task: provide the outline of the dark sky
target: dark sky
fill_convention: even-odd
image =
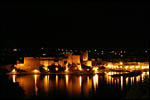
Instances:
[[[0,3],[1,20],[0,27],[0,31],[3,35],[4,40],[0,40],[2,45],[8,45],[15,46],[13,45],[29,46],[33,46],[33,47],[45,44],[49,46],[65,46],[90,47],[94,46],[99,47],[107,47],[109,48],[116,47],[133,48],[131,47],[139,48],[143,48],[148,47],[149,37],[148,35],[149,31],[149,21],[148,10],[150,7],[147,3],[121,3],[117,2],[113,3],[93,2],[81,3],[76,3]]]

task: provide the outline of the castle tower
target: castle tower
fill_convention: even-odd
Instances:
[[[80,60],[84,61],[88,61],[88,51],[86,51],[82,53],[82,59]]]

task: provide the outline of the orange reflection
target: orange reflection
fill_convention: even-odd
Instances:
[[[94,90],[95,88],[95,91],[98,86],[98,75],[96,74],[93,78]]]
[[[129,82],[129,78],[127,76],[126,80],[126,84],[127,86]]]
[[[116,83],[117,80],[115,78],[114,82],[115,86],[117,82]]]
[[[108,76],[108,83],[111,84],[111,76]]]
[[[136,76],[136,82],[139,82],[140,80],[140,76]]]
[[[81,89],[82,81],[82,77],[80,76],[81,77],[75,76],[71,76],[69,77],[73,77],[69,79],[69,81],[68,85],[67,90],[70,96],[74,96],[82,94],[81,93]]]
[[[91,82],[90,81],[89,75],[87,78],[87,83]]]
[[[38,94],[38,88],[37,81],[38,75],[34,75],[35,85],[35,93],[36,97]]]
[[[131,77],[131,85],[133,85],[133,78],[135,77]]]
[[[46,75],[44,78],[44,87],[46,93],[47,91],[48,93],[50,84],[49,81],[49,75]]]
[[[142,74],[142,83],[144,81],[145,73],[144,71]]]
[[[117,84],[119,84],[119,79],[117,79]]]
[[[121,90],[123,90],[123,76],[121,76]]]
[[[66,75],[66,84],[67,88],[69,84],[69,77],[70,76]]]
[[[108,75],[118,74],[121,72],[110,72],[109,73],[104,76],[104,77],[97,74],[96,73],[93,77],[89,76],[84,76],[68,75],[64,75],[64,77],[61,77],[57,75],[53,77],[53,78],[48,75],[46,75],[41,79],[39,81],[39,76],[41,76],[37,74],[35,75],[20,75],[22,76],[17,75],[13,75],[9,77],[14,83],[17,82],[18,82],[20,86],[24,89],[26,97],[27,96],[31,96],[35,93],[36,97],[38,94],[39,88],[41,92],[42,91],[43,91],[48,94],[49,92],[53,92],[56,88],[59,92],[59,90],[66,90],[70,97],[71,96],[78,96],[82,94],[86,95],[84,96],[89,96],[93,88],[96,91],[101,81],[98,81],[102,79],[105,82],[106,79],[106,83],[110,85],[116,85],[116,87],[120,87],[121,90],[124,90],[124,87],[127,86],[133,85],[135,82],[139,82],[143,80],[144,82],[144,77],[147,75],[149,75],[149,72],[143,72],[141,75],[132,77],[123,77],[115,78]]]
[[[91,80],[89,76],[86,77],[83,77],[83,92],[85,96],[89,96],[90,94],[91,89],[92,91],[92,78]],[[86,79],[84,82],[84,78]]]
[[[79,81],[80,79],[80,88],[82,85],[82,77],[81,75]]]
[[[58,75],[56,75],[56,88],[58,85]]]

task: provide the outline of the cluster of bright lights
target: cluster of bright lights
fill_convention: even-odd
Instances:
[[[142,66],[142,69],[149,69],[149,66]]]
[[[136,69],[139,69],[140,67],[141,66],[136,66]]]
[[[111,64],[107,65],[107,68],[111,68],[111,69],[115,68],[119,68],[119,66],[109,65]],[[120,67],[122,67],[121,65]]]
[[[107,67],[110,68],[112,68],[112,65],[109,64]]]
[[[129,67],[130,66],[125,66],[125,69],[128,69]]]
[[[108,72],[107,74],[108,76],[113,75],[117,74],[115,73],[117,72]]]
[[[128,69],[132,70],[139,69],[149,69],[149,66],[145,65],[147,66],[143,66],[139,64],[137,65],[136,65],[122,66],[124,65],[123,62],[121,62],[117,64],[108,64],[106,67],[110,69],[114,69],[118,68],[123,69]]]

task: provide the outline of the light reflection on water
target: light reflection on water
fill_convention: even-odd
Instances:
[[[96,92],[99,87],[100,87],[102,83],[113,86],[119,87],[121,91],[123,91],[125,87],[131,86],[135,83],[144,81],[144,77],[147,76],[149,77],[149,72],[143,72],[141,75],[132,77],[122,77],[124,76],[114,78],[109,75],[118,74],[118,72],[109,72],[108,74],[104,75],[100,75],[96,74],[92,76],[82,75],[84,76],[68,75],[40,75],[14,75],[10,76],[10,81],[11,79],[14,83],[18,82],[19,84],[24,90],[27,97],[34,96],[43,95],[47,95],[51,92],[56,91],[66,91],[69,96],[80,96],[81,94],[85,96],[89,96],[91,92],[95,91]],[[41,93],[43,94],[40,94]]]
[[[16,83],[16,75],[12,75],[13,84],[14,83]]]

